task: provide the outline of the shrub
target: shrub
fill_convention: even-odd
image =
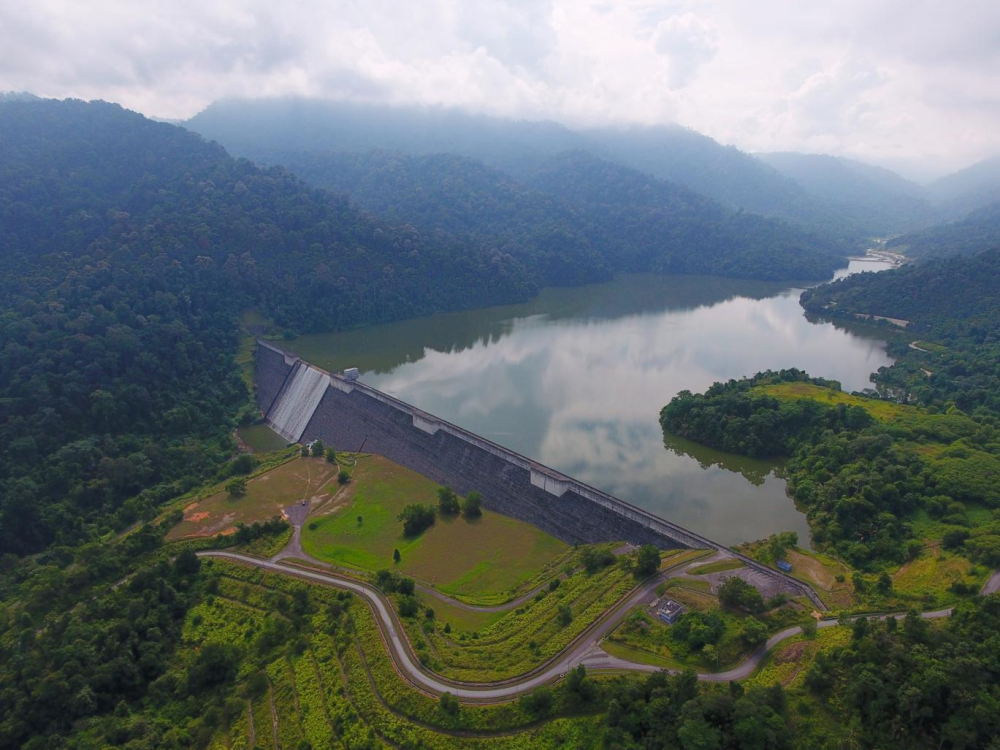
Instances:
[[[250,473],[257,465],[257,460],[251,453],[240,453],[230,466],[230,470],[233,475],[245,475]]]
[[[413,617],[417,615],[419,609],[418,604],[415,598],[408,595],[403,595],[398,602],[398,612],[401,617]]]
[[[569,625],[572,620],[572,610],[568,604],[561,604],[558,610],[558,621],[561,626],[565,627]]]
[[[439,705],[443,713],[452,716],[458,715],[459,710],[459,704],[456,698],[450,693],[446,692],[439,698]]]
[[[407,504],[396,519],[403,523],[403,530],[404,536],[416,536],[434,524],[436,513],[435,509],[429,506],[418,504]]]
[[[481,507],[482,501],[481,496],[479,492],[473,491],[469,492],[462,504],[462,511],[465,516],[470,518],[482,516],[482,511]]]
[[[581,561],[587,573],[591,575],[604,568],[614,563],[615,559],[614,554],[609,550],[605,548],[600,549],[586,548],[581,555]]]
[[[439,510],[442,515],[455,515],[459,513],[460,509],[460,504],[457,496],[450,487],[442,487],[438,489],[438,504]]]
[[[350,480],[350,475],[348,471],[343,469],[338,472],[337,479],[338,483],[342,485],[347,484]]]
[[[549,714],[553,706],[554,702],[552,691],[548,688],[542,687],[537,689],[533,692],[522,696],[519,700],[521,707],[528,713],[537,717],[543,717]]]
[[[242,497],[246,495],[247,491],[247,483],[245,478],[241,477],[237,477],[230,480],[225,486],[227,493],[232,497]]]

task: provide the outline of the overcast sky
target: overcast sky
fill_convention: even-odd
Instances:
[[[560,0],[161,0],[0,0],[0,90],[26,90],[45,96],[107,99],[156,117],[185,118],[222,97],[294,94],[379,101],[455,105],[499,115],[554,119],[568,124],[677,122],[747,150],[791,150],[841,154],[894,166],[915,177],[933,175],[1000,152],[1000,0],[679,0],[675,2]]]

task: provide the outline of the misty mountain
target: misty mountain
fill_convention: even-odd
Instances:
[[[471,157],[519,177],[531,171],[546,158],[571,150],[583,150],[694,190],[729,207],[786,219],[854,243],[855,248],[862,247],[867,237],[886,233],[884,227],[808,193],[802,186],[748,154],[680,126],[621,129],[597,129],[575,132],[555,123],[507,120],[440,108],[401,107],[299,99],[224,100],[213,104],[187,122],[185,126],[223,144],[232,153],[273,164],[291,152],[392,150],[414,155],[448,153]]]
[[[938,179],[930,184],[928,188],[935,201],[939,204],[949,217],[956,218],[962,217],[977,209],[1000,200],[1000,157],[993,157],[976,163],[966,168]]]
[[[957,221],[938,225],[897,237],[886,244],[889,248],[913,258],[921,259],[973,254],[993,248],[1000,247],[1000,201],[978,209]]]
[[[586,152],[568,152],[546,160],[519,180],[474,160],[452,155],[410,156],[392,152],[282,154],[282,164],[313,184],[348,193],[365,207],[394,222],[411,224],[424,232],[443,230],[512,255],[539,272],[539,280],[546,285],[584,282],[609,271],[646,271],[711,274],[768,279],[825,278],[845,263],[844,254],[830,243],[773,219],[734,212],[683,187],[660,181],[636,170],[601,160]]]
[[[0,103],[0,256],[10,269],[19,265],[48,269],[60,256],[103,265],[113,274],[129,274],[129,265],[145,258],[209,280],[237,303],[258,307],[284,327],[306,330],[327,330],[451,309],[526,300],[538,289],[533,274],[509,254],[487,252],[442,232],[424,236],[412,227],[386,223],[359,209],[344,197],[308,186],[282,168],[262,169],[245,160],[234,160],[220,147],[184,129],[151,121],[114,104],[49,101]]]
[[[800,185],[812,195],[827,200],[872,228],[878,227],[889,233],[909,231],[926,226],[933,221],[934,212],[927,189],[887,169],[840,157],[816,154],[803,154],[790,152],[756,153],[757,158]]]
[[[397,106],[296,98],[279,99],[227,100],[214,103],[185,123],[186,127],[221,143],[234,154],[274,162],[274,153],[336,151],[345,152],[367,152],[373,150],[387,150],[416,155],[446,153],[472,157],[491,165],[507,168],[533,162],[562,151],[583,147],[587,144],[581,136],[556,123],[509,120],[438,107]]]
[[[741,211],[733,211],[686,188],[654,178],[642,172],[598,158],[587,152],[568,152],[546,162],[527,178],[529,185],[583,208],[589,216],[601,222],[594,228],[600,244],[616,248],[616,252],[630,268],[683,273],[710,273],[768,279],[822,277],[845,262],[846,253],[835,248],[827,238],[821,238],[775,219]]]

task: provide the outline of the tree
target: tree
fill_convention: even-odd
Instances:
[[[801,625],[804,637],[811,639],[815,637],[818,630],[818,625],[815,619],[810,618]]]
[[[796,546],[798,541],[798,537],[796,532],[780,532],[770,536],[767,541],[767,548],[769,556],[772,561],[776,561],[784,559],[788,548]]]
[[[893,584],[891,577],[887,573],[883,572],[879,577],[876,584],[876,589],[878,593],[884,596],[889,594],[892,592]]]
[[[482,508],[481,510],[482,501],[480,493],[475,491],[468,493],[462,504],[462,511],[465,516],[469,518],[474,518],[482,515]]]
[[[313,457],[323,457],[325,454],[325,447],[322,441],[317,438],[312,444],[311,448],[311,452]]]
[[[591,547],[586,547],[581,554],[581,561],[586,572],[590,575],[605,567],[614,563],[615,557],[613,553],[607,548],[602,548],[598,549]]]
[[[185,577],[194,575],[199,571],[201,563],[194,550],[189,547],[185,547],[176,557],[174,563],[174,569],[177,574]]]
[[[350,473],[345,469],[343,469],[338,472],[337,479],[339,484],[343,485],[347,484],[350,480]]]
[[[589,699],[593,694],[593,687],[592,683],[586,680],[587,675],[586,668],[583,664],[580,664],[571,670],[566,679],[566,688],[569,693],[583,700]]]
[[[661,554],[659,549],[653,545],[647,544],[643,544],[637,555],[636,565],[634,571],[635,578],[644,578],[656,572],[659,568],[661,561]]]
[[[460,707],[457,699],[450,692],[444,692],[439,699],[439,705],[443,713],[453,717],[458,714]]]
[[[419,610],[418,604],[415,598],[408,595],[403,595],[398,602],[398,612],[400,616],[407,617],[412,617],[416,616]]]
[[[362,525],[363,523],[363,516],[359,514],[356,518],[356,522],[358,526]]]
[[[302,457],[309,457],[310,455],[310,450],[308,446],[304,445],[300,447],[300,453]]]
[[[716,750],[722,747],[722,736],[720,731],[706,722],[703,716],[686,719],[677,730],[677,736],[683,750]]]
[[[768,630],[766,625],[762,622],[750,616],[744,623],[741,632],[741,636],[746,643],[751,646],[755,646],[765,642],[768,636]]]
[[[541,687],[530,693],[524,695],[519,699],[519,703],[528,713],[538,717],[543,717],[549,714],[554,704],[554,697],[552,691],[546,687]]]
[[[572,620],[572,610],[568,604],[561,604],[558,609],[558,621],[561,626],[565,627],[569,625]]]
[[[425,618],[429,620],[433,620],[435,616],[435,612],[433,608],[427,607],[425,610]]]
[[[732,608],[741,608],[751,612],[761,612],[764,608],[763,597],[757,589],[738,576],[730,576],[723,579],[718,591],[718,598],[724,606]]]
[[[257,465],[257,459],[250,453],[240,453],[232,463],[230,469],[232,474],[237,475],[241,475],[250,474]]]
[[[241,477],[235,477],[228,482],[225,486],[226,491],[231,497],[236,498],[245,496],[247,492],[247,483],[245,478]]]
[[[420,504],[407,504],[396,518],[403,523],[403,530],[404,536],[411,537],[419,534],[434,524],[436,512],[434,508]]]
[[[445,486],[438,489],[438,504],[439,510],[442,515],[457,515],[460,511],[460,505],[458,497],[450,487]]]
[[[393,561],[398,564],[401,560],[401,556],[400,552],[398,548],[393,549]]]

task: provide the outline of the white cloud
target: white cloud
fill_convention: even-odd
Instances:
[[[282,4],[261,0],[175,0],[171,2],[100,0],[6,0],[0,8],[0,89],[29,90],[44,95],[110,99],[155,116],[184,117],[223,96],[296,94],[452,105],[519,117],[547,117],[573,124],[677,121],[747,149],[822,150],[884,161],[923,157],[954,165],[1000,151],[1000,7],[995,1],[934,2],[845,0],[835,3],[802,3],[795,0],[604,0],[425,0],[417,4],[385,0],[305,0]]]

